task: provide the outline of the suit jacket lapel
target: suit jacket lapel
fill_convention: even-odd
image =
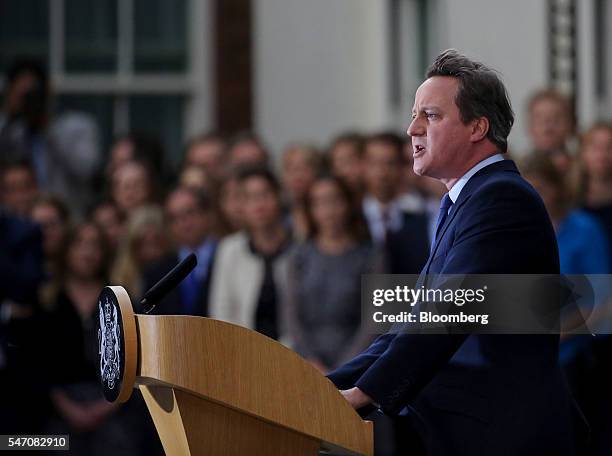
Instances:
[[[515,163],[511,160],[504,160],[492,164],[480,170],[470,178],[461,192],[456,202],[451,206],[451,210],[443,225],[440,229],[434,244],[423,272],[429,273],[429,269],[432,259],[436,257],[437,250],[441,241],[444,237],[445,233],[463,204],[468,201],[470,197],[474,192],[482,184],[483,176],[496,172],[501,172],[505,171],[518,173]]]

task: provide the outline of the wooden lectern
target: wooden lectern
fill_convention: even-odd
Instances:
[[[128,293],[121,287],[106,287],[99,297],[99,334],[100,376],[107,399],[126,401],[135,385],[141,390],[167,455],[316,455],[319,451],[331,454],[373,455],[373,427],[371,422],[363,421],[344,399],[334,385],[301,357],[279,343],[254,331],[222,321],[192,316],[155,316],[134,314]]]

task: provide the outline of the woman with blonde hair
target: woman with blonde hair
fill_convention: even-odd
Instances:
[[[111,274],[111,283],[124,286],[132,297],[137,298],[145,291],[142,287],[142,273],[145,268],[161,259],[167,253],[169,244],[164,227],[164,217],[162,209],[155,205],[146,205],[134,211],[128,219],[126,233],[120,245]]]

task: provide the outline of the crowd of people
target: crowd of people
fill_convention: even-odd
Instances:
[[[20,63],[8,72],[0,129],[0,427],[4,432],[71,434],[71,450],[84,453],[147,454],[161,451],[141,398],[137,394],[121,408],[102,399],[95,374],[97,337],[94,321],[99,291],[108,284],[125,286],[134,303],[176,263],[194,251],[199,261],[193,272],[155,308],[154,313],[208,316],[255,329],[295,350],[325,374],[368,346],[374,336],[361,327],[360,276],[370,273],[419,274],[428,256],[440,201],[447,189],[435,180],[415,175],[412,169],[411,138],[396,132],[344,132],[323,147],[295,142],[281,151],[278,162],[260,137],[250,132],[227,135],[211,131],[191,139],[185,144],[181,168],[175,177],[160,165],[163,152],[157,139],[130,132],[115,139],[108,152],[101,150],[95,120],[83,113],[52,113],[46,74],[33,63]],[[531,149],[522,154],[515,152],[521,171],[543,197],[557,234],[562,274],[609,274],[612,263],[612,124],[598,123],[577,133],[569,99],[548,88],[533,95],[527,108]],[[606,401],[611,351],[607,337],[563,337],[560,358],[576,397],[592,426],[594,454],[604,448],[603,437],[612,424]]]

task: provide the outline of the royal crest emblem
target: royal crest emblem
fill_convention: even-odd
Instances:
[[[121,327],[119,322],[118,307],[109,293],[102,293],[98,302],[99,310],[98,346],[99,362],[99,372],[100,378],[105,390],[105,394],[114,390],[119,387],[122,378],[121,367]]]

